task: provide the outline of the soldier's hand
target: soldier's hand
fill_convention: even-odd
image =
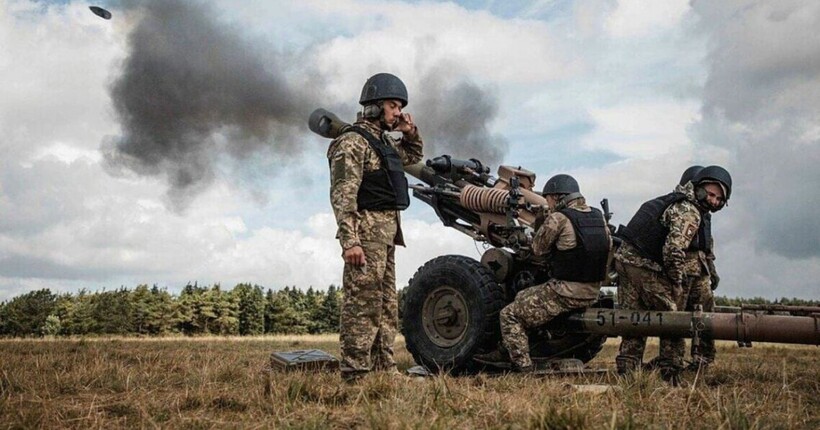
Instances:
[[[715,273],[712,273],[710,279],[711,284],[711,288],[713,291],[716,290],[720,281],[720,277]]]
[[[412,134],[415,130],[415,125],[413,121],[412,116],[408,113],[401,113],[398,119],[398,123],[395,129],[405,134]]]
[[[361,246],[354,246],[343,251],[343,258],[346,263],[356,266],[364,266],[366,263],[365,255]]]

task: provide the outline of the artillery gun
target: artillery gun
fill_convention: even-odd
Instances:
[[[500,166],[496,177],[489,174],[491,170],[477,159],[461,160],[445,155],[418,164],[405,166],[405,171],[423,183],[411,186],[414,197],[431,206],[443,224],[486,244],[487,248],[480,260],[458,255],[439,256],[425,263],[413,276],[405,293],[402,326],[408,350],[417,362],[430,369],[461,373],[471,373],[482,369],[483,365],[472,360],[472,356],[495,348],[500,340],[499,311],[513,300],[519,291],[549,280],[549,263],[532,253],[530,239],[540,214],[546,210],[546,200],[534,190],[536,174],[520,167]],[[820,307],[802,307],[789,315],[789,307],[733,309],[726,313],[638,311],[618,309],[612,298],[602,295],[598,302],[586,310],[568,313],[529,333],[531,356],[536,363],[557,359],[571,358],[586,362],[595,357],[609,336],[669,336],[691,338],[697,343],[703,334],[718,340],[734,340],[743,346],[751,346],[752,341],[820,345]],[[328,138],[334,138],[345,131],[346,124],[324,109],[316,109],[309,121],[310,130]],[[611,215],[605,198],[600,204],[608,222]],[[610,271],[608,283],[616,283],[614,271]],[[620,239],[613,237],[616,247]]]

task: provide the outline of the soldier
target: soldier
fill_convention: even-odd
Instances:
[[[643,204],[622,233],[623,243],[615,254],[616,264],[620,282],[618,296],[621,307],[627,309],[673,311],[684,308],[689,294],[687,276],[692,273],[700,273],[700,268],[694,269],[688,267],[686,253],[699,231],[703,232],[702,238],[705,248],[710,242],[703,225],[707,212],[716,212],[724,206],[730,197],[732,182],[729,173],[720,166],[709,166],[696,172],[691,181],[684,184],[671,193],[651,200]],[[657,363],[663,378],[677,385],[679,373],[683,366],[684,340],[679,338],[661,338],[659,358]],[[623,336],[616,362],[619,373],[627,373],[636,369],[641,363],[645,345],[645,338]]]
[[[712,312],[715,306],[713,292],[717,287],[719,280],[714,263],[714,242],[711,233],[711,213],[706,212],[702,214],[701,226],[686,251],[685,271],[688,294],[685,310],[694,311],[699,304],[704,312]],[[690,353],[692,360],[688,369],[695,371],[711,364],[715,358],[715,346],[714,341],[709,335],[704,335],[699,338],[699,343],[692,342]],[[694,165],[684,171],[675,192],[683,193],[685,187],[704,166]],[[651,370],[656,367],[660,358],[656,357],[644,367]]]
[[[342,360],[341,365],[342,379],[352,382],[372,370],[397,373],[393,355],[393,346],[398,320],[394,265],[395,244],[405,246],[400,226],[399,212],[409,206],[408,186],[402,166],[421,161],[423,142],[410,114],[401,112],[408,102],[407,90],[402,81],[392,74],[380,73],[368,79],[363,88],[359,102],[362,106],[357,121],[331,142],[328,151],[331,178],[330,197],[338,228],[337,233],[343,252],[344,265],[340,336]],[[399,131],[403,136],[399,139],[392,138],[389,131]]]
[[[576,309],[587,307],[598,300],[601,282],[605,279],[611,240],[603,214],[597,209],[589,207],[580,192],[577,181],[569,175],[559,174],[548,180],[543,190],[550,212],[537,230],[532,241],[533,252],[537,255],[549,254],[553,278],[547,282],[519,292],[514,301],[503,309],[500,314],[502,341],[501,348],[486,354],[475,355],[474,360],[504,368],[511,360],[515,371],[527,372],[533,369],[526,330],[547,323],[560,314]]]

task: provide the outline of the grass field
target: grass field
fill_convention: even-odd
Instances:
[[[668,387],[651,372],[624,379],[613,375],[546,378],[516,375],[457,377],[446,376],[412,380],[373,374],[357,385],[341,384],[338,374],[273,373],[264,371],[271,351],[316,348],[338,355],[336,336],[286,336],[257,338],[38,340],[0,340],[0,428],[114,428],[118,427],[229,428],[461,428],[551,429],[556,428],[820,428],[820,348],[755,344],[753,349],[740,349],[728,342],[719,344],[717,364],[704,375],[688,374],[683,388]],[[611,339],[592,365],[612,367],[618,342]],[[577,392],[568,387],[573,384],[612,384],[615,388],[603,394]],[[400,370],[414,365],[400,338],[397,342],[397,357]],[[647,358],[656,355],[656,342],[648,347]]]

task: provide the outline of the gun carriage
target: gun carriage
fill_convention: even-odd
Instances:
[[[411,186],[414,197],[432,207],[442,223],[486,245],[480,261],[465,256],[449,255],[434,258],[419,268],[410,281],[405,295],[402,326],[408,349],[416,361],[429,369],[439,369],[455,373],[475,372],[482,369],[482,365],[472,360],[472,356],[495,348],[500,339],[499,312],[522,290],[549,280],[549,261],[532,253],[530,241],[541,214],[546,211],[546,200],[534,190],[536,174],[520,167],[500,166],[496,176],[491,175],[489,167],[475,159],[461,160],[444,155],[405,168],[405,172],[422,182]],[[724,313],[637,311],[618,308],[612,299],[603,295],[590,309],[566,314],[529,333],[531,355],[536,362],[564,358],[573,358],[586,362],[594,358],[601,349],[607,337],[627,335],[685,337],[697,342],[704,333],[718,340],[734,340],[744,347],[755,341],[820,345],[820,307],[745,307],[738,309],[724,309]],[[345,131],[347,125],[330,112],[318,108],[309,119],[310,129],[325,138],[334,138]],[[611,216],[608,202],[606,198],[600,203],[608,223]],[[608,282],[612,285],[617,281],[614,271],[610,271]],[[613,237],[616,247],[620,239]]]

